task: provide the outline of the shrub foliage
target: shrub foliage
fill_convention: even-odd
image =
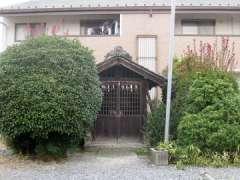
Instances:
[[[230,51],[228,39],[222,39],[222,47],[219,52],[216,43],[212,49],[212,45],[201,43],[199,53],[196,48],[193,49],[189,48],[182,59],[176,59],[174,65],[174,76],[173,95],[171,117],[171,121],[173,124],[171,131],[173,143],[167,144],[159,143],[156,149],[168,149],[170,156],[170,162],[175,163],[181,168],[184,165],[194,165],[207,166],[222,167],[230,165],[234,165],[239,166],[240,150],[240,135],[239,131],[240,125],[240,97],[238,85],[235,79],[230,72],[235,62],[235,58],[234,47]]]
[[[174,142],[172,142],[168,144],[160,143],[156,146],[156,149],[163,150],[168,150],[169,154],[169,162],[173,164],[176,164],[177,169],[184,169],[185,166],[193,165],[196,166],[200,166],[221,167],[227,167],[230,165],[239,167],[240,163],[240,156],[239,151],[234,152],[236,153],[231,153],[227,152],[221,153],[209,151],[208,152],[204,151],[203,151],[198,147],[194,145],[189,145],[184,147],[180,146],[179,146]]]
[[[184,114],[186,107],[186,100],[188,96],[189,92],[190,85],[192,84],[193,78],[195,76],[196,72],[201,72],[208,71],[210,68],[206,65],[200,62],[191,56],[187,56],[189,57],[185,57],[182,59],[175,59],[174,64],[174,69],[173,74],[174,72],[173,79],[173,95],[171,113],[171,120],[172,124],[173,124],[170,132],[174,140],[176,139],[177,135],[177,127],[179,123],[181,118]]]
[[[186,106],[185,115],[181,118],[180,123],[178,127],[178,143],[182,145],[188,145],[193,144],[197,146],[203,150],[209,150],[219,152],[225,152],[223,151],[233,152],[237,150],[240,144],[240,133],[237,131],[240,127],[240,97],[235,88],[235,83],[232,82],[232,78],[224,72],[214,71],[209,72],[201,73],[196,75],[196,79],[192,83],[189,90],[189,94],[186,100]]]
[[[174,67],[174,86],[173,95],[171,117],[171,121],[175,123],[172,127],[171,132],[174,140],[177,138],[177,127],[182,118],[186,112],[191,113],[195,112],[196,113],[200,111],[206,107],[217,102],[222,99],[227,95],[231,96],[239,92],[237,83],[233,76],[228,72],[217,70],[213,68],[206,63],[203,63],[197,59],[192,56],[182,58],[181,60],[175,60]]]
[[[165,116],[166,108],[164,103],[155,103],[155,104],[151,113],[148,114],[147,120],[145,126],[145,134],[151,145],[153,146],[157,145],[160,141],[163,141],[164,134]]]
[[[56,134],[60,137],[73,137],[79,139],[83,139],[88,131],[92,126],[101,103],[101,95],[100,84],[98,79],[96,67],[94,63],[94,58],[91,51],[87,48],[82,46],[80,42],[53,37],[42,36],[36,39],[31,39],[18,45],[15,45],[7,49],[0,57],[0,130],[3,135],[14,142],[21,137],[25,137],[34,140],[34,147],[38,146],[43,141],[50,139],[51,134]]]

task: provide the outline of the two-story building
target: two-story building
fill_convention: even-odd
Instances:
[[[169,35],[170,9],[170,1],[166,0],[139,0],[135,1],[131,0],[90,0],[37,0],[2,8],[0,14],[3,18],[0,25],[1,39],[0,49],[3,50],[8,46],[23,41],[29,37],[33,37],[43,33],[50,35],[55,34],[61,36],[77,39],[83,44],[94,50],[94,54],[97,62],[102,61],[107,53],[115,46],[119,45],[129,52],[135,61],[159,73],[166,68],[168,51]],[[199,43],[200,41],[209,42],[213,42],[217,40],[221,40],[221,37],[229,37],[230,41],[235,42],[236,58],[240,57],[240,0],[203,0],[199,1],[193,0],[177,0],[176,31],[176,44],[175,55],[180,56],[187,45],[192,45],[194,39]],[[240,64],[234,68],[237,72],[240,68]]]
[[[137,134],[142,125],[142,116],[145,112],[146,106],[144,94],[141,89],[147,90],[164,81],[162,76],[159,76],[167,66],[169,46],[170,12],[170,0],[79,0],[36,0],[0,9],[0,16],[2,16],[0,23],[0,52],[15,43],[20,43],[30,37],[35,37],[41,34],[55,35],[72,39],[76,39],[93,50],[100,75],[105,78],[108,76],[125,76],[131,75],[131,81],[126,82],[123,78],[119,81],[103,82],[102,89],[108,92],[105,99],[114,96],[118,103],[114,109],[106,104],[103,103],[102,115],[105,117],[99,122],[100,132],[115,133],[116,131],[112,131],[112,123],[111,118],[119,119],[121,115],[123,124],[119,128],[125,131],[131,127],[129,123],[134,122],[136,127],[129,130],[124,134],[133,133]],[[176,11],[175,46],[175,56],[181,56],[188,46],[193,46],[193,40],[198,49],[201,42],[212,43],[216,43],[220,45],[223,37],[229,39],[229,44],[234,43],[234,49],[237,62],[233,68],[239,78],[240,65],[240,0],[176,0],[177,4]],[[114,53],[118,55],[121,47],[109,53],[115,46],[120,46],[130,54],[132,58],[123,50],[124,57],[118,61],[104,61],[106,54],[110,57]],[[125,56],[130,59],[132,59],[135,63],[123,60]],[[102,121],[110,126],[102,128]],[[151,95],[154,96],[157,94],[153,88]],[[121,68],[115,69],[112,67],[114,64]],[[115,85],[121,89],[116,91]],[[125,121],[130,118],[132,121]],[[121,101],[122,93],[124,96]],[[136,80],[132,80],[133,76]],[[110,117],[109,122],[107,117]]]

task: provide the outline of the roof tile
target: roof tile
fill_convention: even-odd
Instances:
[[[170,4],[170,0],[31,0],[31,1],[19,4],[14,5],[9,7],[1,8],[4,9],[24,9],[45,8],[61,8],[74,7],[72,8],[79,7],[111,7],[138,6],[169,6]],[[239,6],[240,2],[240,0],[176,0],[177,6]]]

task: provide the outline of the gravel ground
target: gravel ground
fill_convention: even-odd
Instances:
[[[53,162],[49,163],[20,159],[11,155],[5,155],[0,158],[0,180],[203,180],[202,174],[206,173],[217,180],[240,180],[240,169],[236,168],[223,168],[219,169],[209,168],[200,168],[190,167],[183,170],[176,170],[175,166],[161,167],[153,166],[146,157],[139,157],[132,151],[120,149],[118,150],[98,150],[92,151],[91,149],[84,153],[78,153],[69,157],[67,160],[60,162]]]

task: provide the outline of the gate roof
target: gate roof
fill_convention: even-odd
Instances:
[[[165,87],[167,82],[167,78],[152,71],[140,65],[133,61],[132,62],[132,57],[125,51],[124,51],[122,47],[119,46],[117,47],[106,55],[104,61],[98,64],[97,63],[97,67],[99,74],[102,72],[112,68],[116,66],[122,66],[127,69],[137,74],[149,82],[150,89],[151,88],[156,86],[160,86],[161,88]]]

